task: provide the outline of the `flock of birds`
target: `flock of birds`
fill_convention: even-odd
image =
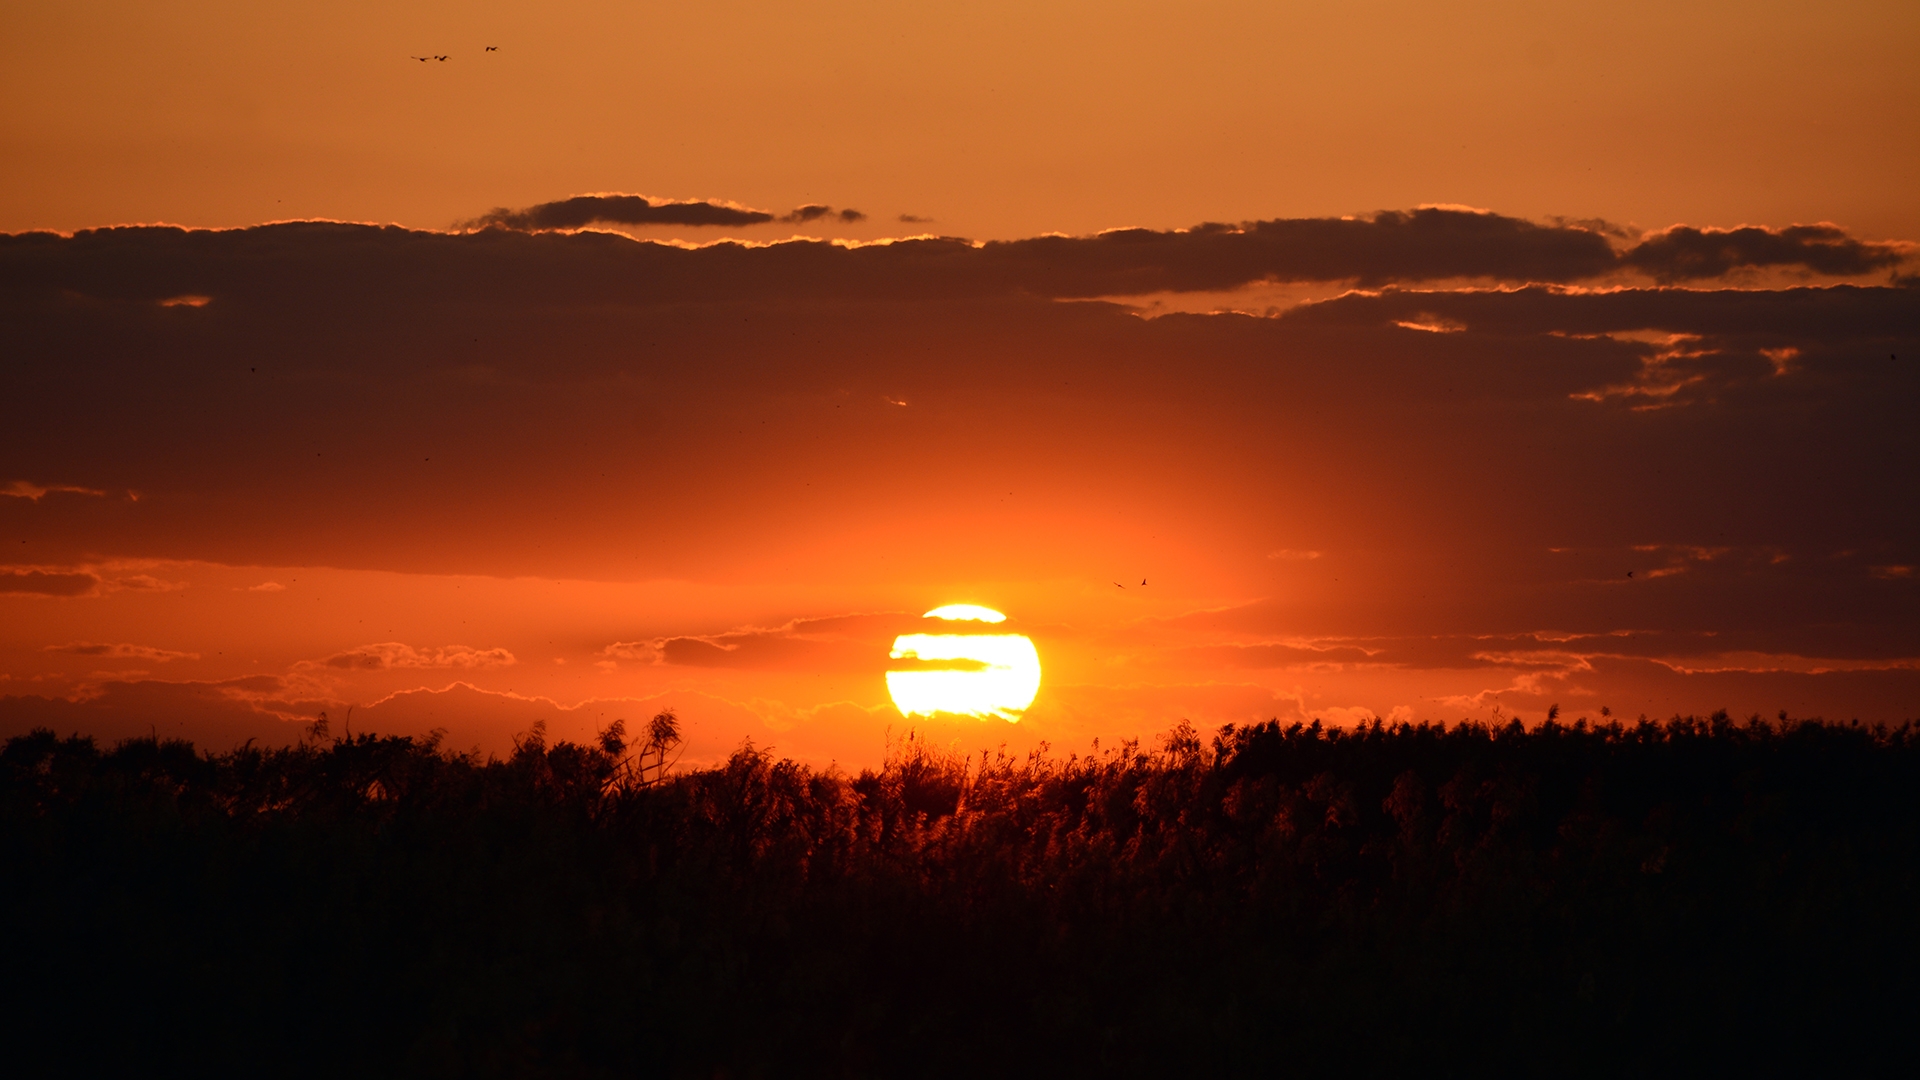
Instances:
[[[429,55],[427,56],[411,56],[408,58],[421,62],[435,61],[440,62],[444,62],[450,59],[450,55]],[[489,45],[485,47],[484,52],[493,52],[498,51],[498,47]]]

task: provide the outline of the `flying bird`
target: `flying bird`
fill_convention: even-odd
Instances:
[[[1142,582],[1140,584],[1143,586],[1147,585],[1147,580],[1143,578]]]
[[[437,55],[433,57],[437,61],[441,61],[443,62],[449,59],[449,56],[445,55]]]
[[[429,57],[419,56],[410,56],[410,58],[421,62],[425,62],[432,58]]]
[[[1634,571],[1628,571],[1626,576],[1629,578],[1634,578]]]
[[[498,46],[486,46],[484,51],[490,52],[494,51],[498,51]]]
[[[1117,582],[1113,582],[1116,587],[1124,590],[1125,586],[1121,585]]]

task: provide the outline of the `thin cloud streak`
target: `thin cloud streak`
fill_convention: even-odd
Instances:
[[[0,489],[0,497],[23,498],[32,502],[37,502],[50,493],[70,493],[101,497],[106,495],[106,491],[78,486],[58,484],[46,485],[38,485],[22,480],[17,480]]]
[[[195,660],[200,659],[200,654],[128,643],[108,643],[72,642],[62,645],[47,646],[45,651],[114,659],[136,659],[148,661],[161,662],[184,659]]]
[[[525,231],[576,229],[597,223],[630,225],[741,226],[762,224],[776,220],[772,213],[706,200],[657,201],[639,194],[582,195],[516,210],[501,207],[463,224],[466,229],[500,228]]]
[[[852,208],[837,209],[825,204],[804,204],[781,216],[729,202],[706,200],[658,200],[644,195],[612,193],[576,196],[519,209],[499,208],[457,226],[464,230],[500,229],[526,232],[572,230],[597,225],[712,227],[744,227],[774,223],[802,224],[825,220],[854,225],[867,219],[867,214]],[[196,297],[203,305],[208,298]]]
[[[431,648],[418,648],[399,642],[387,642],[361,646],[310,662],[305,666],[356,671],[381,671],[412,668],[425,669],[447,668],[468,669],[511,666],[518,661],[506,648],[477,649],[463,644]]]

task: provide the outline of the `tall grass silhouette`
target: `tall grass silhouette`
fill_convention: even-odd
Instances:
[[[503,761],[446,752],[432,739],[315,733],[297,747],[201,753],[185,742],[137,738],[110,748],[43,730],[10,740],[0,754],[0,831],[8,984],[20,991],[6,1021],[9,1059],[34,1071],[613,1076],[1317,1075],[1415,1070],[1569,1075],[1861,1067],[1905,1046],[1920,957],[1920,746],[1912,729],[1715,717],[1640,724],[1236,726],[1205,734],[1182,722],[1157,741],[1080,754],[956,756],[911,733],[889,747],[884,767],[852,775],[787,762],[747,744],[717,768],[672,771],[678,725],[665,713],[634,744],[620,722],[586,746],[529,733]]]

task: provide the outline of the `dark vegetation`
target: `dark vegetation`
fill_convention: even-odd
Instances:
[[[1090,756],[956,759],[909,739],[878,773],[817,772],[748,747],[715,769],[671,774],[671,723],[631,745],[616,727],[595,747],[528,739],[504,762],[446,754],[429,741],[367,735],[207,755],[182,742],[134,740],[110,749],[43,731],[9,741],[0,760],[8,1062],[22,1074],[705,1076],[1853,1074],[1911,1064],[1920,861],[1920,741],[1915,732],[1813,722],[1731,722],[1723,715],[1656,725],[1233,727],[1205,739],[1183,723],[1151,751],[1130,744]]]

